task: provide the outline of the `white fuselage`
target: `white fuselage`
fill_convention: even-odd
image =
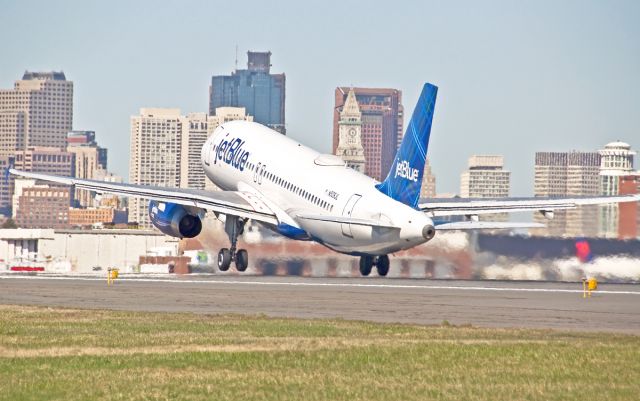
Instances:
[[[281,224],[269,228],[293,238],[314,240],[342,253],[381,255],[413,247],[428,240],[424,234],[425,227],[433,227],[433,221],[423,213],[394,200],[375,189],[376,181],[348,167],[336,156],[321,154],[287,137],[260,124],[241,121],[232,121],[219,126],[204,145],[202,151],[202,162],[206,176],[222,189],[254,193],[270,208],[275,212]],[[344,223],[305,218],[301,216],[334,216],[378,222],[383,226],[394,226],[395,228]]]

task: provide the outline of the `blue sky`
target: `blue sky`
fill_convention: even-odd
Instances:
[[[272,50],[272,71],[287,73],[286,127],[290,136],[319,150],[330,152],[334,87],[341,85],[392,87],[402,90],[405,108],[410,115],[423,83],[428,81],[440,87],[429,151],[439,192],[459,192],[459,177],[471,154],[505,154],[506,167],[512,171],[512,195],[532,195],[534,151],[594,150],[617,138],[640,147],[640,1],[462,1],[370,2],[330,1],[314,2],[112,1],[0,1],[0,87],[10,88],[25,70],[63,70],[74,83],[74,128],[95,130],[100,144],[109,148],[109,169],[128,177],[129,117],[143,107],[179,107],[183,113],[208,110],[208,90],[211,74],[229,74],[234,67],[235,47],[239,47],[239,65],[246,64],[246,50]]]

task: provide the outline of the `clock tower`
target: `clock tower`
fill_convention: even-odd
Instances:
[[[348,93],[347,98],[340,114],[339,127],[339,143],[335,154],[340,157],[347,163],[348,167],[352,168],[362,173],[365,173],[365,160],[361,137],[362,122],[361,117],[362,115],[359,108],[353,88],[351,88]]]

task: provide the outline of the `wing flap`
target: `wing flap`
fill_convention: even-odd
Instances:
[[[38,173],[25,172],[11,169],[11,173],[19,176],[68,185],[73,185],[78,189],[83,189],[100,193],[105,193],[167,202],[209,210],[214,212],[248,218],[271,224],[278,224],[278,220],[274,212],[263,202],[252,194],[238,191],[209,191],[180,188],[171,188],[131,184],[113,183],[99,181],[57,176]]]

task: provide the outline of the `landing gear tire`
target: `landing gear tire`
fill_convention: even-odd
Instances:
[[[237,244],[238,236],[243,233],[247,219],[241,218],[237,216],[227,215],[225,221],[225,231],[227,234],[231,245],[230,249],[224,248],[221,249],[218,255],[218,266],[220,271],[226,271],[229,269],[231,262],[235,262],[237,271],[242,272],[246,270],[248,266],[248,255],[247,251],[243,249],[237,250]]]
[[[218,256],[218,269],[221,271],[227,271],[229,268],[231,263],[232,257],[230,250],[226,248],[223,248],[219,251]]]
[[[383,277],[387,275],[389,271],[390,261],[389,262],[389,257],[386,255],[382,255],[377,258],[376,265],[378,273],[379,276]]]
[[[235,263],[237,271],[242,272],[246,271],[246,270],[248,266],[248,253],[245,249],[241,249],[239,250],[238,250],[235,256]]]
[[[369,256],[363,256],[360,258],[359,269],[362,276],[367,276],[371,273],[374,260],[373,261],[373,257]]]

